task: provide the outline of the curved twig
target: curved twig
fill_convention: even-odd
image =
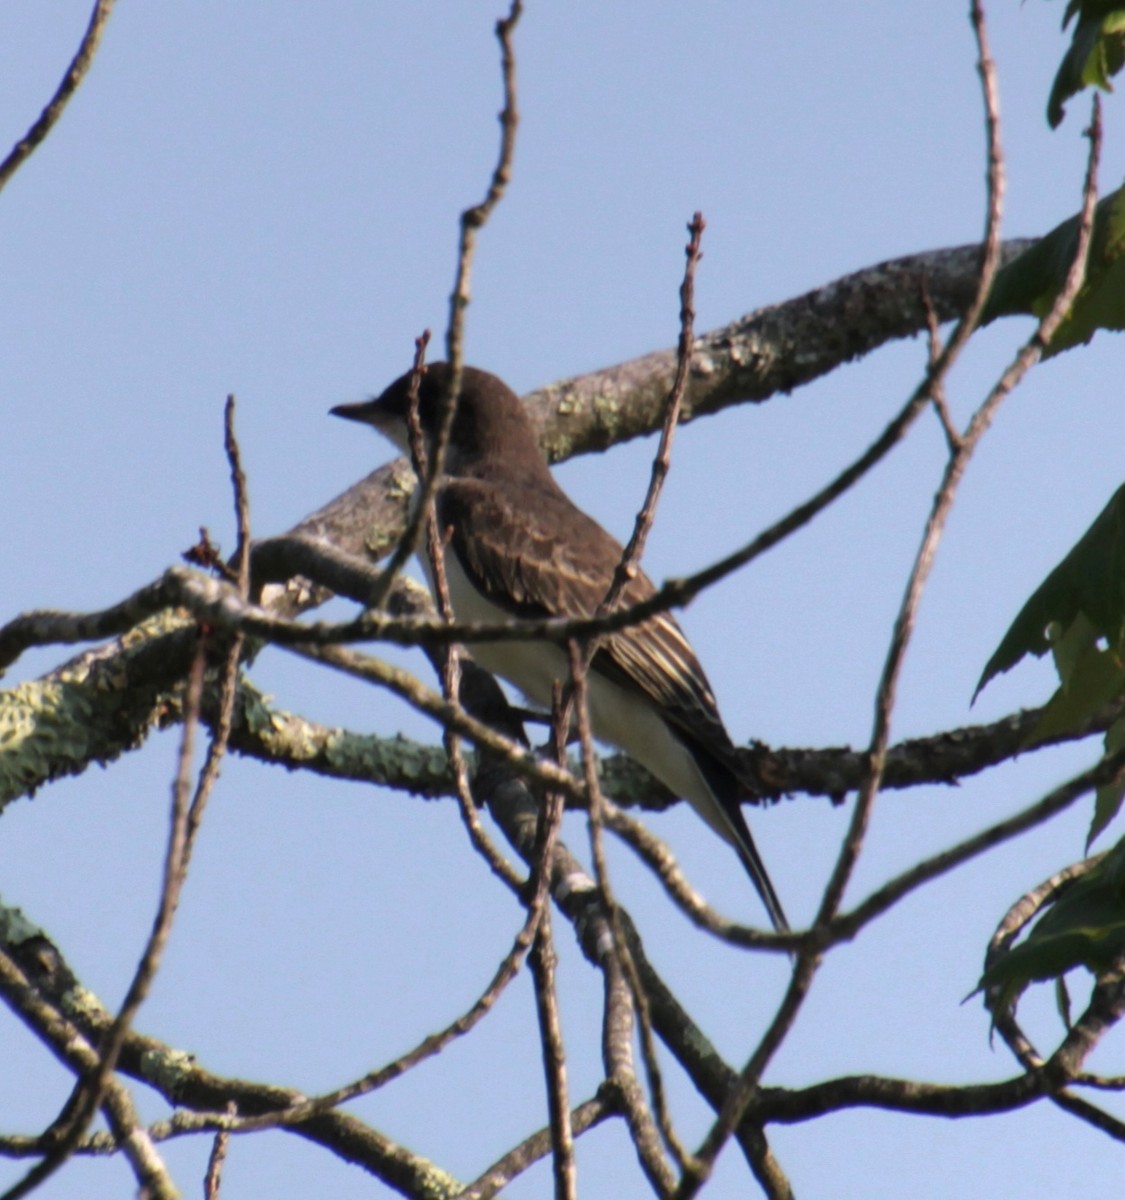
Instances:
[[[67,104],[88,72],[101,40],[114,0],[96,0],[87,28],[78,48],[54,94],[35,122],[0,164],[0,190],[4,187],[17,170],[46,138],[60,117]]]

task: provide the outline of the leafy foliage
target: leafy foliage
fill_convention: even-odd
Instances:
[[[1027,654],[1040,656],[1051,649],[1061,686],[1046,706],[1042,718],[1031,736],[1033,741],[1077,728],[1107,703],[1125,693],[1125,486],[1120,487],[1092,525],[1025,603],[983,670],[976,694],[995,676],[1006,671]],[[1089,840],[1093,841],[1115,816],[1125,795],[1125,784],[1107,784],[1098,790]],[[1125,719],[1119,719],[1107,733],[1106,748],[1109,753],[1125,743]]]
[[[1125,952],[1125,843],[1119,843],[1104,859],[1080,878],[1064,887],[1025,940],[992,963],[980,980],[979,988],[995,991],[990,1000],[994,1012],[1010,1008],[1030,983],[1037,980],[1058,979],[1073,968],[1084,967],[1094,973],[1106,970]]]
[[[1077,16],[1071,44],[1063,58],[1052,86],[1047,109],[1048,122],[1052,128],[1057,128],[1065,116],[1065,104],[1073,96],[1090,86],[1112,92],[1111,77],[1120,71],[1125,61],[1125,7],[1113,0],[1069,0],[1063,19],[1063,29]]]
[[[1057,665],[1064,682],[1080,674],[1085,660],[1083,648],[1103,638],[1110,649],[1121,652],[1125,630],[1125,485],[1121,486],[1083,536],[1028,599],[986,665],[976,690],[977,695],[993,677],[1008,670],[1027,654],[1041,656],[1054,645]],[[1075,625],[1081,616],[1085,625]]]

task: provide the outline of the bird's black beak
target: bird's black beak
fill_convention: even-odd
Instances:
[[[357,422],[378,426],[376,405],[374,401],[362,402],[338,405],[330,409],[330,414]]]

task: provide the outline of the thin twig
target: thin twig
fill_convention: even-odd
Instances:
[[[500,44],[504,103],[500,116],[501,142],[497,161],[483,200],[461,212],[458,256],[454,288],[450,297],[450,307],[446,338],[446,356],[451,370],[429,454],[426,477],[421,482],[421,494],[418,502],[423,511],[428,511],[436,493],[460,392],[463,372],[463,343],[465,312],[470,302],[470,283],[477,233],[485,225],[504,194],[510,180],[519,116],[516,97],[516,65],[512,37],[522,12],[522,0],[513,0],[508,16],[496,23],[496,35]]]
[[[552,1135],[549,1127],[540,1130],[510,1150],[452,1200],[489,1200],[504,1187],[552,1150]],[[570,1125],[576,1137],[598,1124],[617,1111],[602,1089],[596,1097],[576,1107],[570,1114]]]
[[[663,1156],[660,1133],[644,1099],[633,1065],[632,1047],[634,1004],[629,972],[624,961],[629,952],[620,914],[610,883],[602,836],[601,795],[588,708],[586,655],[576,642],[567,643],[572,704],[581,747],[584,780],[589,804],[589,833],[598,891],[611,934],[597,961],[604,975],[603,1053],[609,1083],[619,1092],[627,1124],[641,1167],[659,1196],[670,1196],[676,1178]]]
[[[470,301],[470,280],[477,233],[485,225],[502,198],[510,181],[519,119],[516,88],[516,63],[512,38],[522,13],[522,0],[512,0],[508,16],[497,22],[495,32],[500,45],[504,103],[499,119],[501,127],[501,142],[497,161],[484,197],[480,202],[463,211],[460,218],[460,243],[455,284],[450,299],[450,309],[446,340],[446,353],[453,372],[452,391],[455,396],[459,391],[463,352],[464,313]]]
[[[536,899],[542,906],[542,915],[529,958],[529,967],[533,983],[547,1096],[555,1200],[577,1200],[577,1176],[574,1149],[574,1134],[570,1121],[569,1089],[556,979],[557,956],[554,945],[549,906],[545,904],[549,875],[548,865],[562,814],[562,795],[554,790],[540,813],[536,835],[538,850],[533,874],[536,884]],[[566,767],[568,708],[563,699],[562,684],[556,681],[553,690],[553,710],[552,733],[556,760],[561,769]]]
[[[183,888],[194,843],[209,796],[216,780],[230,734],[243,636],[233,636],[222,675],[219,714],[203,768],[189,804],[191,762],[202,697],[210,638],[208,630],[202,628],[184,699],[183,735],[173,791],[171,826],[166,851],[161,895],[153,927],[118,1015],[101,1041],[99,1068],[90,1076],[80,1081],[57,1125],[61,1140],[38,1168],[43,1179],[67,1161],[96,1111],[117,1063],[128,1029],[147,996],[160,965]],[[238,529],[237,574],[243,602],[248,594],[250,581],[249,562],[250,530],[246,482],[234,429],[234,397],[228,396],[224,416],[224,442],[230,466]]]
[[[181,877],[186,875],[207,803],[217,781],[221,765],[230,740],[238,688],[240,663],[245,642],[244,635],[236,632],[230,641],[220,677],[218,710],[204,764],[199,776],[189,811],[181,865]],[[237,584],[241,601],[248,602],[251,584],[250,563],[251,528],[248,489],[234,426],[235,398],[229,395],[224,409],[224,444],[230,470],[237,529],[237,542],[235,555]]]
[[[239,1133],[272,1128],[297,1126],[320,1114],[384,1087],[422,1062],[435,1056],[453,1042],[471,1031],[492,1009],[509,984],[515,977],[535,935],[544,907],[530,907],[512,945],[498,966],[487,986],[468,1009],[442,1029],[427,1036],[414,1047],[390,1062],[343,1086],[309,1099],[302,1099],[290,1106],[263,1115],[242,1117],[229,1121],[225,1127]]]
[[[602,814],[605,825],[629,845],[657,876],[670,898],[696,926],[733,946],[789,952],[795,947],[800,936],[796,933],[781,935],[742,925],[725,917],[712,907],[690,883],[670,849],[642,823],[606,798],[603,802]]]
[[[1076,1085],[1086,1086],[1097,1090],[1120,1091],[1125,1090],[1125,1076],[1106,1076],[1085,1072],[1080,1072],[1073,1078]]]
[[[1070,1092],[1053,1093],[1050,1100],[1058,1107],[1102,1132],[1119,1142],[1125,1142],[1125,1122],[1100,1108],[1089,1101]]]
[[[1115,756],[1114,760],[1104,760],[1055,788],[1040,800],[1021,811],[912,866],[876,890],[849,912],[838,915],[821,931],[825,944],[851,939],[866,925],[892,907],[910,892],[987,851],[1041,824],[1068,808],[1078,800],[1113,777],[1125,762],[1125,756]]]
[[[955,453],[961,441],[961,436],[953,420],[946,401],[943,377],[935,377],[931,398],[936,413],[946,438],[950,453]],[[929,367],[932,372],[940,359],[942,350],[939,321],[924,275],[921,286],[921,297],[926,317],[928,335],[929,357]]]
[[[406,526],[380,576],[377,585],[365,601],[366,607],[378,610],[383,608],[400,572],[412,555],[417,552],[427,517],[433,506],[426,502],[427,495],[432,500],[432,489],[425,488],[427,473],[425,469],[426,457],[424,437],[418,422],[417,405],[426,352],[431,336],[430,330],[426,328],[416,340],[408,393],[408,429],[410,440],[412,465],[422,493],[419,503],[412,507]]]
[[[697,265],[702,255],[700,245],[705,222],[701,213],[697,211],[688,226],[690,241],[685,249],[686,265],[680,289],[680,331],[677,348],[677,369],[668,401],[658,446],[652,465],[650,480],[644,501],[635,519],[634,529],[615,571],[610,587],[598,610],[599,615],[613,610],[640,563],[647,538],[655,518],[656,507],[671,465],[671,448],[680,415],[692,361],[694,342],[694,278]]]
[[[247,483],[241,460],[241,454],[234,427],[235,399],[234,394],[228,395],[224,412],[224,446],[229,465],[235,506],[237,537],[235,557],[237,586],[243,599],[248,599],[250,590],[250,562],[251,540],[250,509]]]
[[[439,469],[445,446],[427,464],[425,439],[418,412],[419,389],[424,368],[424,356],[429,337],[427,330],[416,342],[416,350],[408,397],[408,426],[413,467],[420,482],[421,498],[417,518],[425,532],[427,557],[440,617],[447,624],[452,624],[455,618],[445,570],[444,544],[438,525],[435,500],[436,490],[431,485],[430,471]],[[457,730],[447,723],[443,730],[443,742],[453,775],[460,814],[473,846],[489,865],[494,874],[514,891],[518,891],[522,881],[488,836],[479,818],[471,792],[468,771]],[[457,646],[449,645],[443,657],[441,675],[445,702],[454,710],[460,710],[460,666]]]
[[[116,1066],[128,1029],[146,996],[160,964],[176,910],[183,879],[183,856],[188,822],[191,763],[206,665],[207,638],[201,634],[185,693],[183,730],[175,780],[172,790],[172,810],[160,898],[153,927],[118,1015],[100,1041],[97,1066],[81,1077],[53,1128],[58,1139],[43,1160],[23,1179],[4,1192],[0,1200],[17,1200],[57,1171],[69,1159],[101,1103]]]
[[[0,190],[4,187],[15,172],[30,156],[48,135],[89,70],[103,34],[114,0],[96,0],[88,25],[77,51],[53,96],[26,134],[15,145],[0,165]]]
[[[223,1129],[216,1132],[208,1160],[204,1181],[204,1200],[219,1200],[220,1194],[222,1169],[229,1149],[230,1131]],[[237,1106],[234,1101],[229,1101],[226,1107],[227,1114],[232,1117],[237,1111]]]
[[[444,574],[444,551],[437,526],[434,503],[461,388],[464,314],[470,300],[470,278],[477,234],[501,200],[509,180],[519,118],[516,102],[515,57],[511,38],[522,11],[521,0],[513,0],[508,17],[497,22],[496,32],[500,47],[505,104],[500,117],[502,132],[499,156],[483,201],[461,213],[458,262],[447,333],[447,355],[451,371],[437,427],[423,468],[422,440],[416,414],[418,385],[428,332],[418,346],[412,380],[412,412],[411,445],[415,471],[419,479],[418,519],[426,522],[429,556],[442,619],[449,624],[455,620]],[[515,872],[491,842],[479,821],[469,787],[468,773],[456,731],[447,725],[443,736],[457,786],[458,805],[472,843],[498,877],[515,890],[519,885]],[[443,684],[448,704],[458,706],[460,670],[456,651],[452,649],[444,658]]]
[[[672,1175],[653,1139],[653,1120],[642,1100],[627,1050],[633,1023],[615,1009],[625,997],[620,984],[626,985],[628,1001],[639,1022],[642,1053],[661,1138],[681,1166],[686,1153],[672,1123],[665,1101],[662,1077],[655,1051],[646,997],[622,933],[610,885],[602,840],[603,800],[594,765],[595,761],[587,705],[586,676],[599,642],[595,636],[580,648],[574,640],[568,642],[573,703],[577,711],[590,814],[590,833],[595,873],[614,936],[604,964],[607,997],[605,1043],[611,1081],[621,1088],[629,1126],[642,1164],[654,1186],[664,1194],[671,1186]],[[688,225],[690,239],[685,251],[686,265],[680,291],[680,326],[677,366],[647,492],[597,615],[612,611],[636,572],[671,463],[671,449],[692,360],[694,309],[694,275],[701,255],[700,244],[705,222],[698,211]],[[569,723],[570,703],[561,703],[555,726],[563,744]]]
[[[565,1051],[557,997],[556,978],[557,955],[552,941],[550,910],[544,906],[528,960],[534,986],[544,1069],[547,1085],[548,1115],[551,1134],[555,1200],[576,1200],[578,1194],[573,1131],[568,1097],[569,1093],[565,1060]]]
[[[655,1122],[665,1146],[681,1172],[686,1168],[690,1155],[674,1124],[669,1107],[655,1041],[650,1003],[644,984],[631,952],[628,939],[623,938],[624,952],[621,956],[637,1021],[641,1053]]]
[[[822,928],[835,916],[863,844],[884,768],[898,679],[920,600],[962,472],[989,421],[973,419],[964,439],[950,458],[922,538],[896,619],[876,698],[873,729],[869,750],[870,767],[814,923],[814,931]],[[977,294],[944,348],[928,369],[926,395],[932,396],[974,332],[994,279],[999,257],[1004,178],[995,71],[989,48],[983,10],[979,0],[971,0],[972,21],[977,44],[988,145],[988,194],[984,248]],[[762,1073],[794,1022],[819,967],[822,951],[814,940],[800,948],[791,982],[774,1017],[696,1155],[700,1169],[685,1177],[679,1200],[690,1200],[703,1184],[725,1142],[739,1122]],[[977,415],[993,412],[1015,381],[1002,389],[998,386],[982,404]]]
[[[482,747],[500,756],[524,777],[563,791],[567,797],[581,803],[584,798],[583,789],[570,774],[551,762],[537,757],[520,744],[498,733],[489,726],[473,718],[463,708],[448,703],[441,694],[424,685],[408,672],[374,658],[339,647],[293,645],[284,648],[297,656],[324,663],[353,676],[386,688],[441,724],[450,726]]]
[[[959,482],[986,424],[974,420],[950,458],[923,535],[894,625],[876,696],[874,725],[869,750],[871,770],[860,793],[851,823],[817,915],[817,925],[827,924],[838,909],[862,845],[874,800],[881,784],[899,675],[914,625],[915,616]],[[976,296],[931,370],[930,394],[942,382],[973,333],[991,288],[999,258],[1000,230],[1005,184],[995,69],[987,39],[987,29],[980,0],[971,0],[971,16],[978,47],[978,67],[981,78],[988,147],[988,200],[981,274]],[[1011,388],[993,390],[977,412],[994,410]]]

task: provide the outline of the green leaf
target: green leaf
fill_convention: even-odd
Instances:
[[[1071,1007],[1069,992],[1066,985],[1065,976],[1060,976],[1055,980],[1056,1002],[1057,1011],[1064,1025],[1068,1030],[1072,1028]]]
[[[1062,671],[1067,653],[1073,656],[1076,665],[1082,658],[1082,643],[1110,652],[1120,663],[1125,642],[1125,485],[1119,489],[1083,536],[1025,603],[985,667],[973,699],[993,677],[1008,670],[1027,654],[1041,656],[1052,646],[1047,631],[1054,625],[1062,636],[1055,639],[1065,657],[1056,660]],[[1092,666],[1077,676],[1079,690],[1097,686],[1097,668]],[[1065,638],[1072,637],[1078,645],[1062,648]],[[1081,614],[1087,626],[1074,625]],[[1097,646],[1097,639],[1104,639],[1105,647]]]
[[[1085,280],[1066,318],[1056,332],[1046,352],[1045,358],[1090,340],[1098,328],[1125,330],[1125,188],[1119,188],[1097,204]],[[982,325],[1004,315],[1031,315],[1041,318],[1049,312],[1075,258],[1078,244],[1079,216],[1075,215],[1062,223],[998,272],[982,318]]]
[[[1079,683],[1096,668],[1098,649],[1098,632],[1083,612],[1079,612],[1067,628],[1063,629],[1057,621],[1048,625],[1047,634],[1057,672],[1064,688],[1068,691],[1074,690],[1071,685]]]
[[[1047,109],[1048,123],[1056,129],[1063,119],[1066,101],[1087,87],[1094,86],[1106,91],[1113,91],[1109,78],[1121,70],[1125,57],[1125,7],[1113,0],[1071,0],[1064,15],[1063,28],[1073,17],[1078,16],[1071,43],[1062,60],[1051,89]]]
[[[1095,808],[1086,844],[1087,850],[1116,816],[1125,797],[1125,781],[1104,784],[1096,790]],[[1113,755],[1125,748],[1125,718],[1120,718],[1108,730],[1105,739],[1105,750],[1107,755]]]
[[[1081,611],[1067,630],[1060,636],[1052,633],[1059,627],[1053,622],[1048,628],[1048,636],[1062,685],[1045,707],[1039,720],[1026,741],[1029,745],[1060,736],[1082,726],[1107,703],[1125,691],[1125,668],[1116,652],[1099,647],[1097,631]]]
[[[1069,970],[1083,966],[1095,974],[1108,968],[1125,952],[1125,888],[1121,868],[1122,846],[1118,845],[1105,860],[1067,888],[1045,912],[1024,941],[1011,949],[988,968],[979,982],[978,989],[998,989],[993,1004],[994,1010],[1011,1007],[1031,982],[1061,978]]]

